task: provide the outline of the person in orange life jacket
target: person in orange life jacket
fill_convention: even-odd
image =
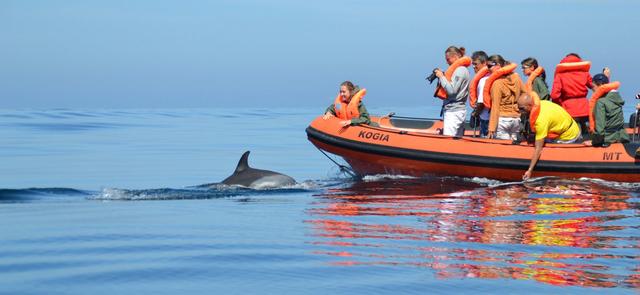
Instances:
[[[469,70],[464,66],[459,66],[454,70],[450,81],[445,75],[443,71],[439,69],[434,70],[435,75],[439,79],[438,84],[446,93],[445,97],[439,97],[443,99],[442,111],[443,109],[443,135],[452,136],[462,136],[464,130],[462,126],[465,120],[466,112],[466,103],[469,93]],[[445,51],[445,58],[448,64],[451,65],[464,56],[465,51],[464,47],[449,46]]]
[[[536,92],[541,100],[551,100],[550,95],[547,83],[546,82],[546,73],[544,70],[531,82],[532,89],[528,89]],[[524,59],[521,63],[523,74],[529,78],[539,67],[537,60],[532,57]]]
[[[474,110],[471,115],[473,117],[478,117],[480,124],[480,136],[485,138],[488,134],[489,116],[489,109],[484,107],[484,99],[483,95],[485,83],[491,72],[487,72],[487,73],[478,78],[476,96],[477,94],[476,108],[475,106]],[[489,57],[484,51],[477,51],[472,54],[471,58],[473,67],[477,76],[481,70],[486,67],[487,62]],[[477,79],[474,77],[474,81]],[[473,85],[469,86],[472,87]]]
[[[360,100],[364,94],[364,89],[361,94],[361,89],[348,80],[340,84],[339,96],[334,103],[327,108],[323,117],[324,121],[333,116],[343,119],[340,123],[341,126],[346,126],[362,124],[370,124],[370,119],[369,114],[364,105]],[[358,100],[352,102],[355,97]],[[352,114],[347,113],[355,113],[355,116]],[[357,106],[353,105],[357,102]],[[338,108],[338,112],[336,112],[336,108]]]
[[[540,100],[537,105],[531,95],[538,95],[533,92],[531,94],[524,92],[518,99],[518,108],[520,113],[528,114],[529,118],[529,123],[533,132],[535,133],[535,148],[528,169],[523,176],[523,180],[529,179],[539,159],[546,141],[565,144],[574,143],[581,139],[580,129],[569,113],[560,106],[550,101]],[[557,136],[552,140],[547,138]]]
[[[607,146],[615,142],[629,142],[629,136],[624,127],[624,118],[622,108],[625,102],[616,89],[615,84],[609,84],[600,90],[603,95],[596,100],[593,110],[594,123],[592,137],[592,142],[593,146]],[[609,83],[609,78],[604,74],[597,74],[593,76],[592,80],[596,88],[596,90],[604,85]],[[591,99],[597,99],[592,97]]]
[[[557,73],[554,77],[552,89],[550,96],[553,101],[561,105],[574,119],[581,126],[581,132],[585,133],[589,130],[587,126],[589,107],[587,97],[588,89],[594,89],[591,76],[588,71],[580,70],[566,71],[568,72]],[[583,61],[577,53],[569,53],[561,60],[560,64],[569,63],[575,63]]]
[[[546,71],[540,67],[537,60],[531,56],[521,61],[522,70],[524,75],[528,77],[525,89],[527,91],[533,91],[537,93],[540,100],[551,100],[546,78]],[[529,126],[529,117],[525,114],[521,114],[520,133],[523,136],[518,141],[526,140],[531,143],[534,141],[530,141],[532,133]]]
[[[523,85],[517,73],[511,72],[495,80],[491,86],[490,90],[491,108],[489,126],[489,138],[493,138],[511,140],[517,140],[520,129],[520,115],[518,108],[517,101],[523,91]],[[494,55],[489,58],[487,65],[492,74],[497,72],[508,64],[500,55]]]

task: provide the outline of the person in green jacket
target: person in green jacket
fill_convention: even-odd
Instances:
[[[592,135],[592,144],[595,146],[607,146],[615,142],[629,142],[629,137],[624,127],[624,120],[623,109],[624,101],[617,90],[612,90],[602,97],[598,99],[593,110],[595,122],[594,131]],[[596,88],[602,85],[609,83],[609,80],[605,74],[600,73],[592,77],[593,83]]]
[[[340,86],[339,96],[341,102],[348,105],[351,101],[355,94],[356,94],[361,90],[358,86],[349,81],[344,81]],[[365,124],[369,125],[371,123],[369,114],[364,104],[360,101],[358,104],[358,109],[359,117],[341,121],[340,124],[342,126],[348,126],[352,125]],[[323,117],[326,120],[332,116],[337,116],[335,106],[335,102],[327,108]]]
[[[546,73],[543,71],[540,76],[536,77],[533,82],[532,90],[536,92],[541,100],[551,100],[550,95],[546,81]],[[532,57],[524,59],[521,63],[522,68],[524,76],[530,76],[533,72],[535,70],[539,67],[537,60]]]

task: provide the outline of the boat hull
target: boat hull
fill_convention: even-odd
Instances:
[[[527,169],[534,150],[532,145],[522,144],[514,145],[509,141],[473,138],[466,136],[459,138],[437,135],[431,127],[439,125],[428,123],[422,133],[414,129],[410,131],[388,127],[354,126],[341,128],[337,119],[328,119],[316,118],[307,129],[308,139],[318,148],[342,157],[359,175],[380,174],[397,174],[418,176],[431,175],[446,175],[468,177],[483,177],[509,181],[520,180]],[[566,178],[576,178],[585,177],[626,182],[640,182],[640,164],[635,157],[635,149],[640,145],[632,144],[613,144],[606,148],[589,147],[581,144],[562,145],[548,144],[532,176],[556,176]]]

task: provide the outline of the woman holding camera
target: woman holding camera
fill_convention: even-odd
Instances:
[[[446,77],[442,70],[435,68],[434,73],[439,80],[437,85],[444,90],[443,96],[435,95],[443,100],[442,110],[443,112],[443,135],[452,136],[463,136],[463,125],[466,114],[466,103],[469,93],[470,74],[466,66],[458,66],[453,72],[450,79]],[[450,46],[445,51],[445,58],[447,63],[451,66],[458,60],[464,57],[465,47],[460,47]]]

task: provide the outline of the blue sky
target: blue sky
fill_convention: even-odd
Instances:
[[[0,1],[0,108],[204,107],[291,106],[324,108],[334,98],[339,82],[349,79],[368,89],[367,106],[411,106],[438,105],[439,101],[432,98],[433,87],[425,85],[424,76],[436,66],[444,67],[443,50],[450,45],[464,45],[468,51],[484,50],[518,63],[529,55],[535,57],[549,70],[568,52],[577,52],[593,63],[592,74],[606,65],[612,68],[614,79],[623,82],[621,91],[628,104],[635,103],[631,97],[639,91],[640,1],[610,1],[508,1],[504,0],[462,1],[297,1],[275,0],[168,1],[158,0],[120,1],[63,0],[57,1],[5,1]]]

